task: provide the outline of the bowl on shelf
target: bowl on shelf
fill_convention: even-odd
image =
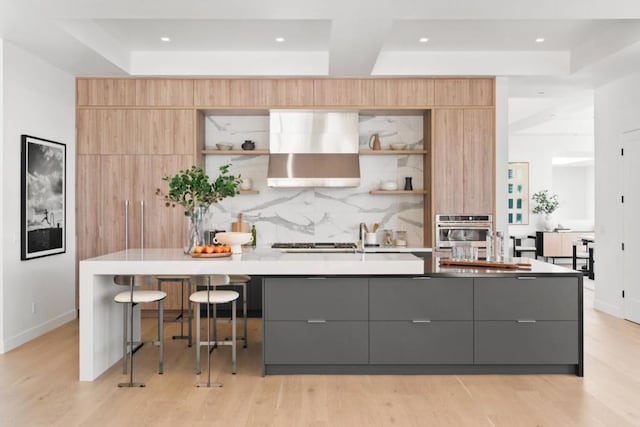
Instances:
[[[389,145],[392,150],[405,150],[407,146],[407,144],[405,143],[393,143]]]
[[[242,253],[242,245],[250,242],[252,238],[251,233],[239,232],[222,232],[215,235],[216,240],[220,243],[230,246],[232,254],[237,254]]]
[[[389,191],[394,191],[398,189],[398,184],[394,181],[383,181],[380,186],[380,190]]]
[[[232,144],[228,143],[217,143],[216,146],[218,150],[229,151],[227,150],[232,150],[233,146]]]

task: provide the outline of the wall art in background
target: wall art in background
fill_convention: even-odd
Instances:
[[[66,225],[66,145],[61,143],[22,134],[21,162],[21,260],[27,260],[40,257],[64,253],[66,249],[65,233]]]
[[[508,173],[508,224],[523,225],[529,224],[529,162],[509,162]]]

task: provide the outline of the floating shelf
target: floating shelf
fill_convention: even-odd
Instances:
[[[205,155],[268,155],[270,150],[225,150],[209,149],[207,150],[202,150],[201,153]]]
[[[240,190],[239,193],[241,195],[252,195],[259,194],[259,191],[257,190]]]
[[[409,191],[403,190],[372,190],[369,194],[376,195],[407,195],[411,194],[416,195],[422,195],[427,194],[427,190],[413,190]]]
[[[358,153],[361,155],[424,155],[429,152],[426,150],[418,150],[409,149],[405,150],[362,150]]]

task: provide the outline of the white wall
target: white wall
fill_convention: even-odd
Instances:
[[[2,215],[2,276],[3,284],[2,293],[3,341],[4,351],[8,351],[66,322],[75,318],[75,114],[74,77],[64,72],[10,43],[5,41],[3,55],[3,119],[4,123],[2,149],[3,174]],[[20,134],[27,134],[67,144],[66,193],[66,253],[27,261],[20,261]],[[36,307],[36,312],[32,315],[32,302]]]
[[[536,192],[546,189],[556,192],[554,187],[552,157],[564,157],[569,153],[579,153],[588,155],[593,146],[593,136],[552,135],[513,135],[509,136],[509,162],[529,162],[529,197]],[[576,209],[570,208],[565,211],[559,210],[554,215],[554,221],[577,231],[593,231],[594,222],[592,213],[588,213],[583,217],[576,218],[571,213]],[[541,229],[540,216],[530,213],[528,225],[509,225],[509,231],[511,235],[527,235]],[[575,192],[580,192],[583,206],[589,194],[593,192],[592,183],[588,182],[592,175],[584,173],[585,184],[578,182],[574,183]],[[564,199],[563,203],[571,203],[571,199]],[[567,187],[560,181],[559,188]]]
[[[4,347],[3,306],[3,225],[3,196],[4,168],[3,166],[4,162],[0,160],[0,354],[4,352]],[[3,97],[4,92],[3,87],[3,58],[4,60],[3,49],[4,41],[0,37],[0,152],[4,157],[3,146],[3,122],[4,116],[3,112],[4,108]]]
[[[621,294],[623,287],[623,254],[620,246],[623,237],[622,222],[622,207],[620,199],[621,178],[622,160],[620,154],[622,132],[640,128],[640,73],[635,73],[597,88],[595,92],[595,172],[596,180],[595,187],[596,209],[595,213],[597,246],[596,251],[595,308],[619,317],[623,317],[623,300]]]

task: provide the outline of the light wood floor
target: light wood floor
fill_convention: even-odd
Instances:
[[[263,425],[304,426],[440,426],[615,426],[640,425],[640,326],[592,310],[593,294],[585,290],[585,377],[549,375],[495,376],[490,375],[406,376],[260,376],[261,344],[261,321],[253,319],[250,324],[250,348],[239,352],[238,375],[230,375],[230,348],[223,348],[213,353],[214,379],[224,382],[224,387],[219,389],[194,388],[197,377],[193,373],[194,354],[183,341],[168,341],[164,375],[155,374],[157,350],[147,346],[136,354],[136,378],[147,383],[144,389],[118,389],[115,383],[125,380],[119,363],[92,384],[78,382],[78,323],[73,322],[0,357],[0,426],[58,425],[117,426],[133,425],[174,426],[259,426]],[[151,335],[155,329],[154,322],[150,319],[144,330]],[[173,334],[178,325],[168,327],[167,336]]]

